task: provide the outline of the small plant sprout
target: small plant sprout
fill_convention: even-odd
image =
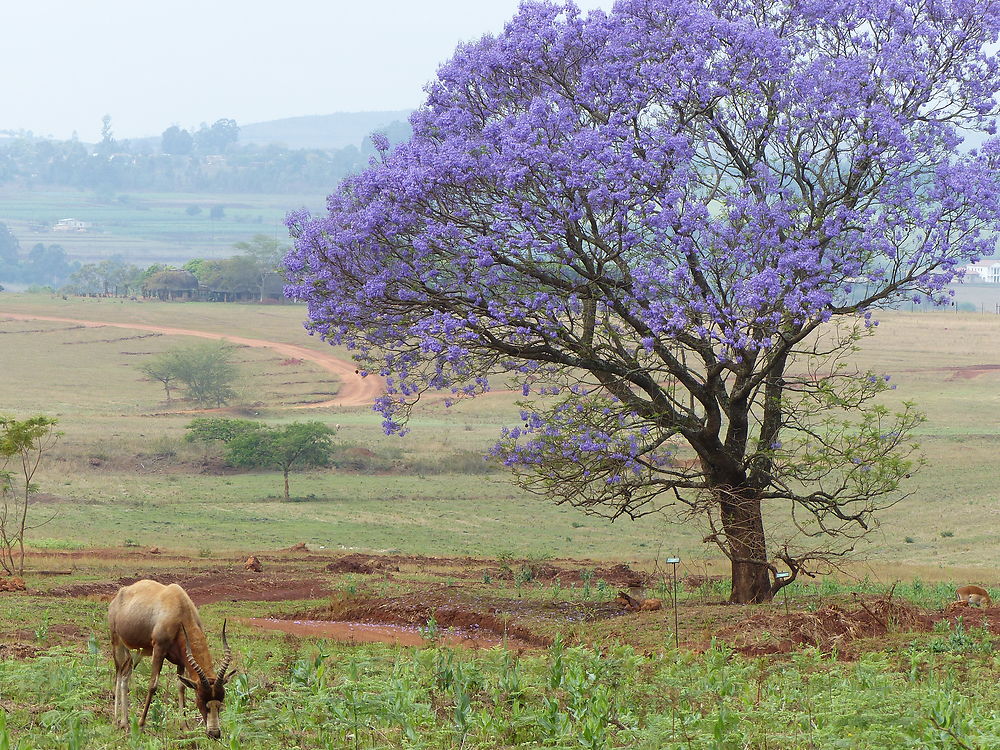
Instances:
[[[433,615],[427,619],[426,625],[421,626],[419,629],[421,636],[429,645],[436,646],[440,641],[442,634],[436,619]]]

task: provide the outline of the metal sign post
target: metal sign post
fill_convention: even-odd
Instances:
[[[791,574],[786,571],[774,573],[776,580],[783,580],[789,578]],[[786,617],[789,616],[789,608],[787,596],[787,586],[782,587],[784,594],[784,601],[786,613]]]
[[[675,648],[679,648],[678,602],[677,581],[677,566],[681,561],[679,557],[670,557],[666,559],[666,563],[671,564],[673,569],[672,574],[673,585],[672,586],[672,599],[674,614],[674,624]]]

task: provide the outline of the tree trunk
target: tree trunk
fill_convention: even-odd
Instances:
[[[731,561],[732,591],[729,602],[742,604],[767,602],[774,598],[769,571],[765,565],[767,558],[760,499],[756,497],[740,496],[734,492],[720,502],[722,522]]]
[[[284,476],[284,498],[286,501],[290,499],[289,488],[289,470],[285,469],[283,472]]]
[[[30,476],[25,476],[25,487],[18,534],[19,557],[18,566],[18,575],[23,577],[24,573],[24,563],[25,555],[24,542],[26,526],[26,518],[28,510],[29,495],[30,489]]]

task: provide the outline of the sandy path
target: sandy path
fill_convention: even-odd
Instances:
[[[197,330],[148,325],[144,324],[86,320],[62,317],[4,312],[0,312],[0,318],[19,320],[39,320],[71,323],[91,327],[111,327],[145,331],[168,335],[189,336],[228,341],[232,343],[246,346],[271,349],[289,358],[296,358],[312,362],[338,377],[341,382],[337,397],[330,400],[292,407],[300,408],[345,407],[371,405],[376,397],[384,393],[384,385],[380,377],[374,376],[362,377],[358,375],[355,363],[296,345]]]

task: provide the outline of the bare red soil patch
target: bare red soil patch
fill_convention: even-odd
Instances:
[[[304,619],[332,622],[350,622],[421,627],[433,619],[438,628],[449,628],[467,632],[479,631],[492,634],[496,638],[512,638],[531,645],[542,646],[550,644],[551,639],[533,633],[525,627],[514,622],[511,613],[500,612],[497,603],[490,604],[471,602],[457,602],[457,597],[438,591],[423,591],[395,597],[373,597],[365,595],[346,596],[334,599],[327,605],[298,614],[291,619],[299,620]]]
[[[382,556],[370,556],[358,554],[352,554],[340,558],[326,565],[326,571],[338,573],[367,574],[369,575],[400,571],[399,562]]]
[[[965,627],[986,627],[992,632],[1000,632],[1000,607],[980,608],[971,606],[957,607],[955,602],[940,612],[932,612],[927,615],[932,626],[942,621],[949,621],[954,625],[960,617]]]
[[[976,365],[956,366],[924,367],[901,369],[896,372],[921,373],[929,373],[933,372],[946,373],[950,373],[950,377],[947,378],[948,381],[967,379],[973,379],[990,372],[995,372],[1000,370],[1000,364],[974,364]]]
[[[625,611],[613,602],[577,602],[512,599],[482,596],[471,598],[457,594],[455,586],[434,586],[397,596],[379,597],[362,594],[336,596],[325,606],[298,613],[286,619],[320,621],[330,623],[346,622],[403,626],[414,628],[424,627],[432,618],[438,629],[451,630],[462,639],[474,638],[495,645],[505,640],[517,646],[546,646],[552,643],[551,637],[537,633],[532,628],[541,623],[555,626],[620,617]],[[525,625],[526,621],[537,625]]]
[[[8,659],[15,660],[24,660],[33,658],[38,654],[39,649],[32,645],[26,643],[16,642],[0,643],[0,660]]]
[[[431,642],[431,638],[439,644],[476,649],[485,649],[501,646],[519,650],[538,647],[538,643],[530,643],[517,638],[500,636],[477,628],[449,629],[433,635],[417,626],[379,624],[356,622],[343,622],[320,620],[287,620],[268,618],[251,618],[243,621],[261,629],[278,631],[304,637],[329,639],[344,643],[384,643],[403,646],[424,646]]]
[[[572,568],[562,567],[552,562],[537,562],[529,560],[513,560],[498,568],[493,568],[489,571],[493,577],[499,580],[514,580],[523,572],[530,573],[530,580],[557,582],[563,584],[575,584],[590,580],[596,582],[601,579],[612,586],[648,585],[652,578],[648,573],[632,570],[627,564],[621,563],[610,567],[582,568]]]

